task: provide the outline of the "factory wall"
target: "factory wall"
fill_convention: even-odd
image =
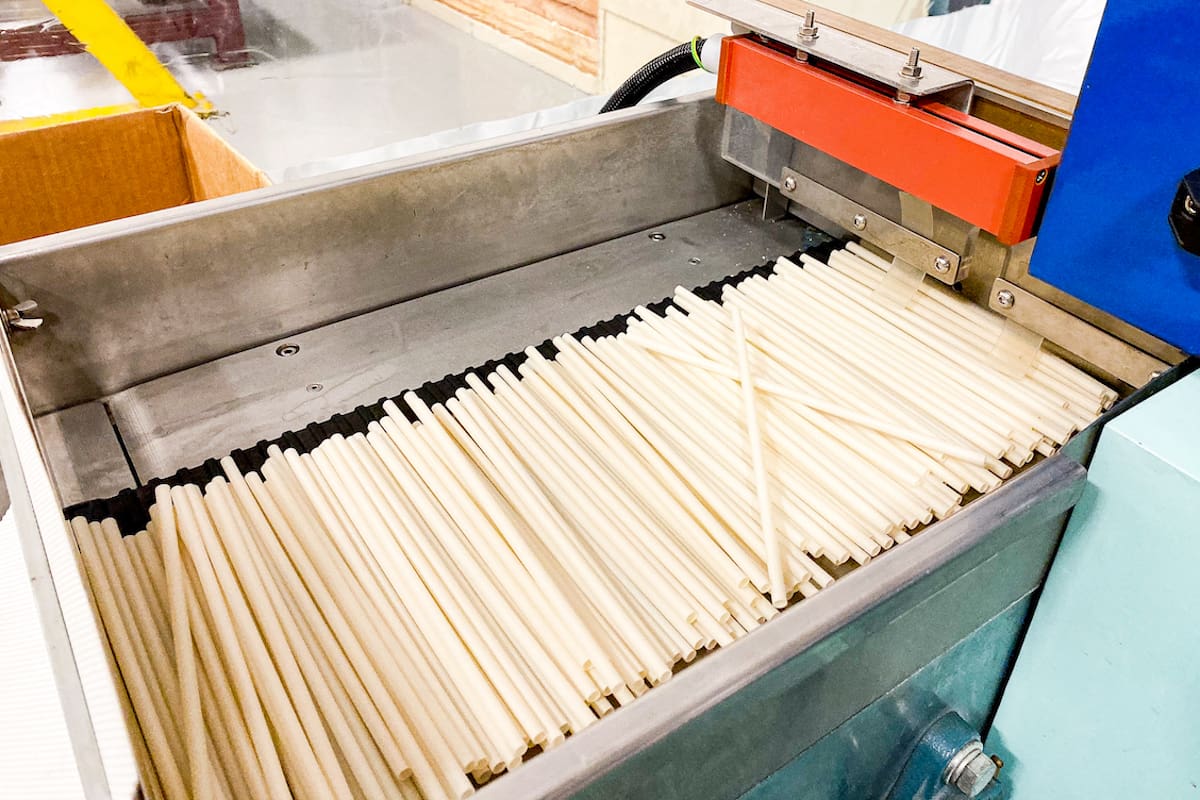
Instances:
[[[473,34],[480,39],[588,93],[609,92],[650,58],[691,37],[727,30],[728,26],[712,15],[688,6],[684,0],[410,0],[411,4]],[[823,0],[821,5],[885,27],[927,14],[930,0]],[[945,5],[961,6],[964,0],[934,0],[935,9]]]

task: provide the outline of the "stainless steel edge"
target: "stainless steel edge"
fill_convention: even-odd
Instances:
[[[911,541],[858,570],[729,647],[708,656],[628,708],[571,738],[566,744],[539,757],[480,791],[481,800],[526,800],[570,797],[621,772],[628,762],[702,718],[708,720],[728,709],[727,702],[755,685],[780,679],[782,667],[804,653],[827,647],[820,660],[828,661],[854,645],[844,635],[852,624],[888,604],[920,604],[928,581],[950,584],[953,578],[993,558],[1003,548],[1053,519],[1055,530],[1039,551],[1041,579],[1066,513],[1078,499],[1086,474],[1082,466],[1067,458],[1051,458],[1011,481],[995,493],[971,504],[962,512],[926,530]],[[747,752],[756,742],[775,735],[771,730],[749,730],[736,744],[739,752]],[[622,796],[639,796],[625,785]],[[713,747],[733,746],[733,742],[713,743]],[[681,795],[696,787],[680,787]]]
[[[0,250],[0,282],[13,296],[37,299],[48,321],[40,330],[15,342],[16,359],[36,414],[92,400],[135,384],[279,338],[454,285],[744,199],[750,195],[750,178],[719,155],[723,109],[708,99],[694,98],[432,157],[420,162],[400,162],[289,188],[277,188],[60,235]]]
[[[111,728],[115,724],[124,727],[117,708],[115,679],[108,667],[101,635],[86,599],[74,546],[63,523],[60,502],[53,486],[12,355],[7,332],[0,332],[0,351],[4,385],[0,390],[0,462],[32,592],[36,604],[51,668],[83,795],[90,800],[108,800],[132,794],[136,784],[129,741]],[[43,471],[44,497],[35,499],[30,469]],[[16,428],[29,426],[24,447]],[[16,719],[5,724],[21,724]],[[107,733],[102,742],[101,729]]]

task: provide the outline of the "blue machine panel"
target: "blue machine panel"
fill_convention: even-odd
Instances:
[[[1200,167],[1200,12],[1195,0],[1109,0],[1058,173],[1048,203],[1031,265],[1031,274],[1190,353],[1200,353],[1200,258],[1178,247],[1167,220],[1180,178]]]

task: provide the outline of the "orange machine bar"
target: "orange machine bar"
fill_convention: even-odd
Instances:
[[[936,113],[905,104],[746,37],[728,37],[723,42],[716,99],[747,114],[873,176],[984,229],[1009,246],[1032,236],[1050,174],[1058,163],[1060,154],[935,103]]]

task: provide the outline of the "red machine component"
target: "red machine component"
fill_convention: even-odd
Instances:
[[[239,0],[206,0],[202,2],[174,3],[153,11],[127,15],[124,20],[143,42],[148,44],[199,39],[213,39],[216,61],[227,67],[240,66],[252,63],[246,48],[244,28]],[[28,58],[68,55],[86,51],[84,47],[62,24],[47,24],[0,30],[0,61],[15,61]]]
[[[717,99],[850,165],[986,230],[1009,246],[1032,236],[1052,170],[1059,164],[1059,152],[936,102],[906,104],[816,63],[801,62],[791,55],[744,36],[724,39],[719,72]]]

